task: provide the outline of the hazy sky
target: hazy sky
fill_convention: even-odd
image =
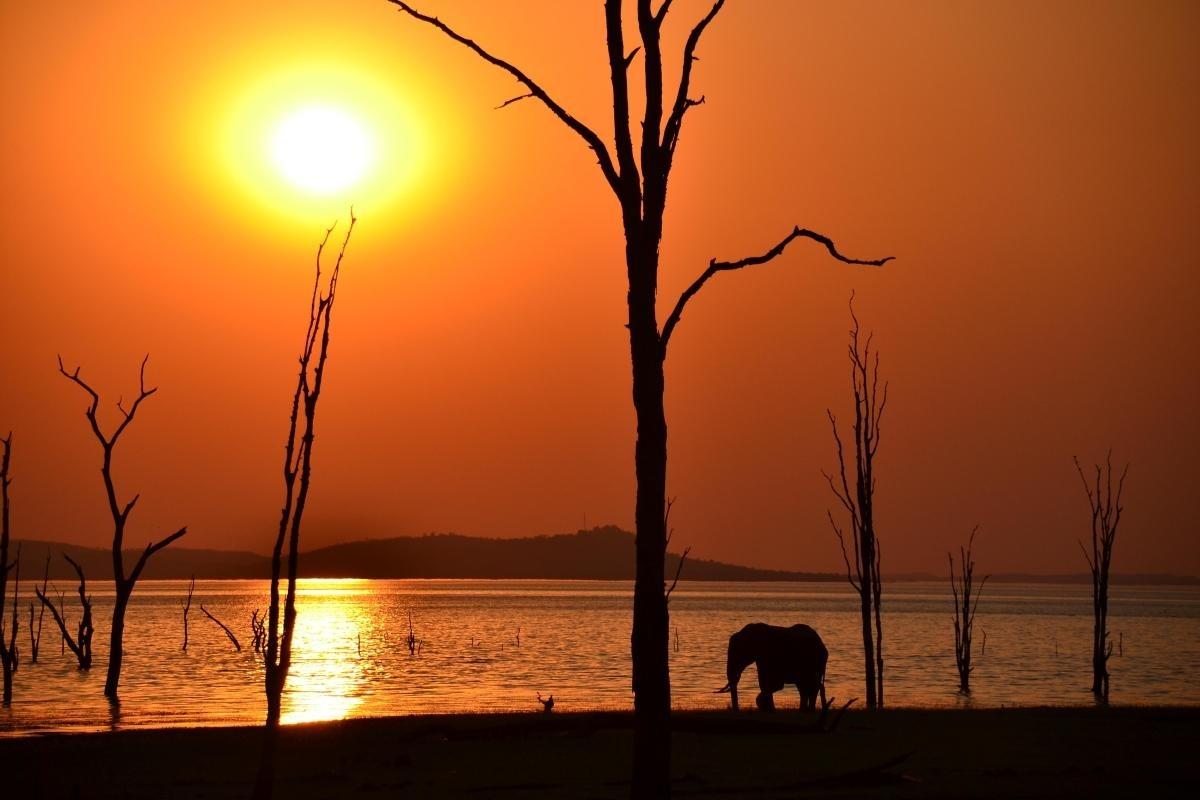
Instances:
[[[14,535],[103,545],[111,534],[81,392],[56,373],[56,352],[115,400],[136,390],[136,363],[149,350],[151,382],[159,387],[117,453],[120,490],[143,493],[128,533],[132,545],[189,524],[186,545],[268,550],[281,494],[280,460],[315,241],[353,198],[360,222],[343,275],[326,393],[320,411],[308,546],[349,538],[444,531],[501,536],[563,532],[603,522],[632,527],[634,418],[631,405],[622,241],[616,207],[588,150],[534,101],[493,110],[520,90],[512,79],[378,0],[174,3],[117,1],[91,4],[5,3],[0,13],[1,131],[0,430],[14,430]],[[1197,515],[1200,163],[1200,5],[1188,2],[810,2],[731,0],[703,42],[693,83],[707,102],[689,114],[668,202],[660,314],[713,257],[736,258],[765,250],[797,223],[830,234],[852,256],[898,258],[881,271],[838,265],[801,242],[770,267],[717,277],[693,302],[672,340],[667,390],[674,539],[700,557],[807,570],[840,569],[841,557],[824,515],[832,500],[819,472],[835,463],[825,409],[848,413],[847,298],[853,288],[892,387],[878,462],[877,512],[885,570],[943,571],[946,551],[978,524],[981,571],[1080,571],[1089,515],[1071,458],[1132,460],[1115,570],[1200,573]],[[524,67],[597,131],[611,130],[601,2],[426,2],[422,5]],[[256,125],[312,93],[314,101],[340,97],[376,128],[381,168],[358,196],[303,202],[266,174]],[[679,0],[668,23],[672,72],[684,34],[706,5]]]

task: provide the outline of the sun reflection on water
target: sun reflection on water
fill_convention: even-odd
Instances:
[[[361,631],[369,628],[369,609],[359,600],[364,589],[362,580],[305,580],[298,590],[298,604],[302,605],[302,613],[298,614],[292,649],[293,657],[283,701],[282,724],[345,719],[362,703],[366,686],[360,661],[357,657]]]

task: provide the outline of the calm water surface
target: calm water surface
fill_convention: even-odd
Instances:
[[[293,663],[284,700],[285,723],[354,717],[468,711],[537,710],[536,694],[554,694],[558,710],[631,709],[629,650],[631,583],[582,581],[302,580]],[[266,608],[266,581],[198,581],[190,619],[190,650],[182,652],[181,602],[188,589],[183,581],[142,581],[129,611],[119,713],[114,715],[103,697],[112,586],[94,583],[95,667],[80,673],[70,652],[60,653],[60,637],[47,614],[39,664],[28,664],[27,616],[22,622],[23,652],[12,708],[0,710],[0,736],[67,730],[261,723],[264,715],[261,660],[252,652],[249,620],[252,610]],[[1089,705],[1090,586],[989,584],[978,611],[973,695],[967,702],[956,693],[951,604],[946,584],[902,583],[885,587],[884,614],[888,704],[914,706]],[[863,695],[856,597],[844,583],[681,583],[671,599],[673,702],[678,708],[722,708],[729,699],[712,691],[724,684],[724,651],[729,635],[748,622],[807,623],[818,629],[830,651],[827,692],[842,699]],[[1200,704],[1200,589],[1193,587],[1116,587],[1111,604],[1112,631],[1123,640],[1123,655],[1114,653],[1111,663],[1113,703]],[[234,629],[244,648],[236,653],[222,631],[199,612],[200,603]],[[414,656],[405,647],[409,611],[422,649]],[[782,708],[799,705],[795,691],[783,691],[775,699]],[[65,582],[71,628],[80,613]],[[747,689],[757,683],[752,667],[742,679]]]

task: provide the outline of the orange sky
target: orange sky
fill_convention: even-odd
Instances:
[[[830,234],[849,255],[898,258],[879,272],[837,265],[801,242],[768,268],[717,277],[689,307],[667,360],[672,524],[696,556],[807,570],[840,570],[840,553],[823,517],[831,499],[818,470],[834,465],[825,407],[847,408],[846,297],[856,289],[860,314],[876,331],[891,389],[878,465],[877,513],[886,571],[943,571],[946,551],[979,523],[982,571],[1080,571],[1089,512],[1070,458],[1098,459],[1109,444],[1133,464],[1115,570],[1200,573],[1194,500],[1198,479],[1198,276],[1200,7],[1186,2],[835,3],[732,0],[706,37],[694,81],[708,101],[689,115],[673,179],[663,249],[661,316],[711,257],[736,258],[766,249],[797,223]],[[281,492],[279,463],[314,243],[335,212],[253,195],[210,156],[227,114],[263,76],[293,65],[342,65],[397,93],[406,119],[422,134],[388,200],[364,203],[343,278],[319,433],[308,543],[436,530],[503,536],[558,532],[603,522],[633,526],[633,435],[621,237],[616,207],[587,149],[533,101],[492,110],[519,90],[510,78],[375,0],[183,4],[122,0],[97,4],[7,3],[0,12],[2,306],[0,310],[0,430],[14,429],[14,534],[102,545],[110,532],[81,393],[55,372],[57,352],[113,397],[136,390],[136,363],[150,350],[150,381],[160,387],[123,443],[117,462],[121,490],[143,494],[128,535],[134,544],[188,524],[187,545],[268,550]],[[423,4],[521,65],[598,131],[610,127],[600,3],[531,2],[519,13],[485,1]],[[679,0],[672,11],[671,52],[704,4]]]

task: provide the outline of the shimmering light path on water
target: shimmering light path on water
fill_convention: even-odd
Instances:
[[[284,722],[405,714],[538,709],[536,693],[554,694],[558,710],[631,708],[629,638],[632,587],[629,583],[572,581],[405,581],[303,580],[294,658],[284,702]],[[260,723],[264,715],[260,659],[251,652],[250,612],[265,608],[266,581],[198,581],[190,621],[189,652],[181,652],[181,601],[188,591],[183,581],[142,581],[129,612],[119,714],[114,714],[102,697],[112,588],[95,581],[95,668],[80,674],[70,653],[60,654],[59,636],[47,614],[39,664],[28,664],[27,616],[22,621],[23,656],[12,709],[0,710],[0,736],[41,731]],[[977,619],[974,695],[967,702],[956,693],[950,589],[941,583],[897,583],[885,586],[885,651],[889,705],[1070,705],[1090,703],[1090,586],[987,584]],[[808,623],[821,633],[831,653],[827,681],[829,693],[843,699],[863,695],[856,599],[845,584],[682,583],[672,597],[672,684],[676,708],[721,708],[728,698],[712,691],[724,684],[724,650],[729,635],[747,622]],[[1115,587],[1110,614],[1114,639],[1124,643],[1111,660],[1113,703],[1200,704],[1200,589],[1193,587]],[[234,629],[244,648],[236,653],[222,631],[199,612],[200,603]],[[410,655],[405,644],[411,611],[420,654]],[[65,584],[71,628],[79,617],[69,586]],[[776,696],[783,708],[799,704],[794,691]],[[745,689],[757,685],[753,668],[742,678]]]

